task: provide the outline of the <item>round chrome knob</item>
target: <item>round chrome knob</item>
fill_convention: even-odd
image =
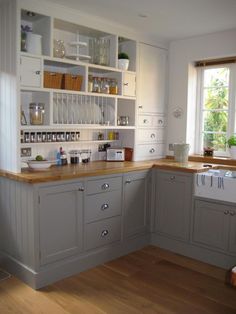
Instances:
[[[155,149],[153,148],[152,147],[149,151],[151,154],[155,152]]]
[[[102,189],[105,190],[109,188],[109,184],[108,183],[105,183],[102,185]]]
[[[104,237],[108,235],[109,231],[107,230],[103,230],[101,233],[101,237]]]
[[[83,192],[84,191],[84,187],[82,186],[78,188],[78,192],[79,191]]]
[[[175,176],[171,176],[170,179],[171,181],[175,180]]]
[[[131,183],[131,179],[127,179],[125,182],[126,184],[130,184]]]
[[[231,211],[230,214],[231,216],[235,216],[236,214],[236,212],[235,211]]]
[[[150,137],[153,138],[155,138],[155,134],[153,132]]]
[[[229,210],[225,210],[224,213],[226,215],[228,215],[230,213]]]
[[[109,208],[109,205],[106,203],[101,206],[101,210],[103,211]]]
[[[146,120],[145,118],[143,121],[144,124],[147,124],[148,122],[147,118]]]

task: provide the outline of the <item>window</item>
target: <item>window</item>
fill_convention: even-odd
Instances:
[[[198,111],[197,116],[197,132],[196,136],[197,140],[197,145],[196,150],[199,154],[203,151],[203,147],[211,147],[215,149],[214,154],[220,156],[224,156],[228,155],[226,141],[228,137],[234,133],[235,127],[234,128],[235,120],[235,88],[232,88],[235,69],[235,65],[217,65],[199,68],[198,69],[198,102],[197,107]]]

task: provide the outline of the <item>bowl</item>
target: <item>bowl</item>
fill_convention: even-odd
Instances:
[[[45,160],[40,161],[34,160],[28,160],[27,163],[29,168],[35,170],[46,170],[51,167],[51,165],[55,163],[55,161]]]

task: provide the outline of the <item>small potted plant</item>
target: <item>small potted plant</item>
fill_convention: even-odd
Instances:
[[[236,159],[236,136],[234,135],[232,135],[227,141],[227,143],[229,147],[230,154],[232,159]]]
[[[122,52],[118,54],[118,68],[122,70],[128,70],[129,64],[129,57],[126,53]]]

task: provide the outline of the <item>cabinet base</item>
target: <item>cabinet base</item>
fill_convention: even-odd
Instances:
[[[190,243],[186,243],[157,234],[153,233],[151,236],[151,244],[159,247],[165,249],[172,251],[172,252],[180,254],[206,263],[226,269],[228,269],[235,264],[235,257],[231,256],[218,252],[212,251],[212,250],[196,246]]]
[[[101,248],[95,251],[81,254],[61,261],[46,265],[36,272],[20,262],[4,253],[0,251],[0,256],[1,266],[9,272],[23,281],[34,289],[39,289],[52,283],[62,279],[68,277],[116,258],[142,248],[150,243],[150,235],[143,235],[131,239],[127,239],[123,242],[112,246]]]

